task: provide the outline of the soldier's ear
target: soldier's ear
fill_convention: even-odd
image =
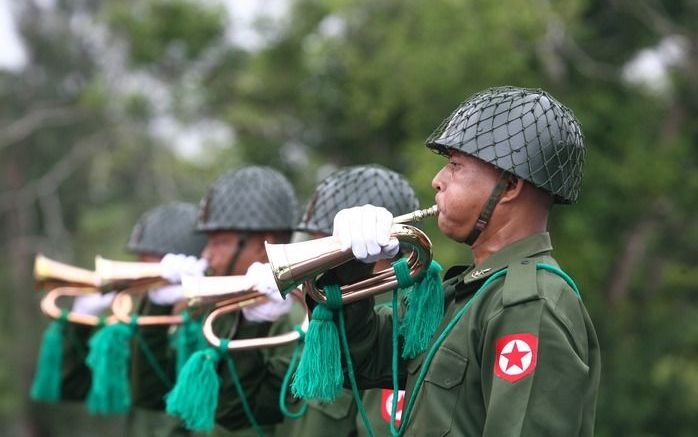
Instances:
[[[500,200],[500,203],[507,203],[512,201],[520,197],[523,190],[526,182],[524,180],[513,175],[508,175],[507,185],[504,191]]]

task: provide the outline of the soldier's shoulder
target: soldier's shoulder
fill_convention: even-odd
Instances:
[[[557,262],[549,256],[519,259],[509,265],[502,289],[502,301],[504,306],[509,306],[534,300],[545,300],[547,304],[556,307],[560,300],[577,299],[576,292],[568,276],[560,268]]]

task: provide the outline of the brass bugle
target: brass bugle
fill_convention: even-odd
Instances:
[[[182,277],[182,285],[185,296],[190,306],[201,305],[223,301],[242,293],[252,291],[254,285],[251,279],[244,275],[226,276],[194,276],[186,275]]]
[[[241,305],[254,303],[258,301],[262,294],[253,290],[253,285],[250,279],[243,276],[209,277],[182,276],[182,285],[187,305],[191,307],[200,307],[206,304],[215,304],[216,307],[240,303]],[[128,288],[117,294],[112,306],[112,312],[119,321],[130,324],[133,314],[133,295],[137,293]],[[138,317],[137,322],[138,326],[180,325],[184,320],[181,314],[172,314],[168,315],[142,315]],[[243,303],[249,299],[250,303]]]
[[[203,324],[203,334],[209,344],[218,349],[221,344],[221,338],[216,335],[213,329],[213,325],[215,320],[222,315],[241,310],[246,306],[259,304],[264,302],[269,298],[261,293],[257,293],[257,297],[243,299],[236,302],[232,302],[226,305],[221,304],[206,317]],[[268,337],[258,338],[237,339],[229,340],[227,348],[232,351],[237,350],[245,350],[276,347],[297,341],[300,337],[300,333],[295,330],[282,334]],[[309,315],[307,306],[303,297],[297,290],[288,294],[299,303],[304,308],[304,318],[300,328],[303,332],[307,332],[309,324]]]
[[[140,262],[118,261],[104,258],[98,255],[95,259],[95,273],[103,283],[110,283],[123,282],[161,278],[162,270],[159,262]]]
[[[53,288],[60,286],[99,287],[100,281],[95,272],[68,264],[53,260],[40,253],[36,255],[34,265],[34,276],[35,280],[40,287]]]
[[[334,235],[318,239],[289,244],[275,244],[265,243],[268,258],[278,287],[282,294],[302,284],[305,291],[316,301],[325,302],[326,298],[323,291],[317,286],[315,280],[319,275],[354,259],[350,248],[343,249],[339,238]],[[431,242],[424,232],[415,227],[403,224],[407,221],[420,220],[438,213],[437,206],[396,217],[391,230],[391,237],[398,239],[402,248],[412,250],[407,260],[411,276],[416,277],[429,266],[432,258]],[[363,299],[369,296],[397,288],[397,282],[392,267],[380,271],[358,282],[341,286],[342,302],[348,303]]]
[[[76,297],[93,294],[97,291],[91,287],[59,287],[51,290],[42,298],[40,305],[42,312],[49,317],[55,320],[59,319],[64,311],[57,305],[57,300],[62,297]],[[80,314],[69,311],[66,317],[69,322],[87,326],[98,326],[102,320],[99,316],[84,314]],[[116,319],[114,315],[109,315],[103,323],[110,324],[115,323]]]

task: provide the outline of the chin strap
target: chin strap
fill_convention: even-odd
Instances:
[[[501,198],[511,179],[510,175],[503,170],[499,178],[479,216],[473,228],[466,238],[465,243],[471,247],[484,230],[488,224],[495,208],[498,202]]]
[[[248,242],[249,234],[247,232],[240,234],[236,248],[223,276],[228,276],[232,274],[239,258],[247,243]]]

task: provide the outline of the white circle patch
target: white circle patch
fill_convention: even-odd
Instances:
[[[504,345],[499,356],[499,360],[498,365],[501,372],[507,375],[516,376],[522,374],[531,366],[533,355],[531,347],[524,341],[520,339],[513,339]]]

